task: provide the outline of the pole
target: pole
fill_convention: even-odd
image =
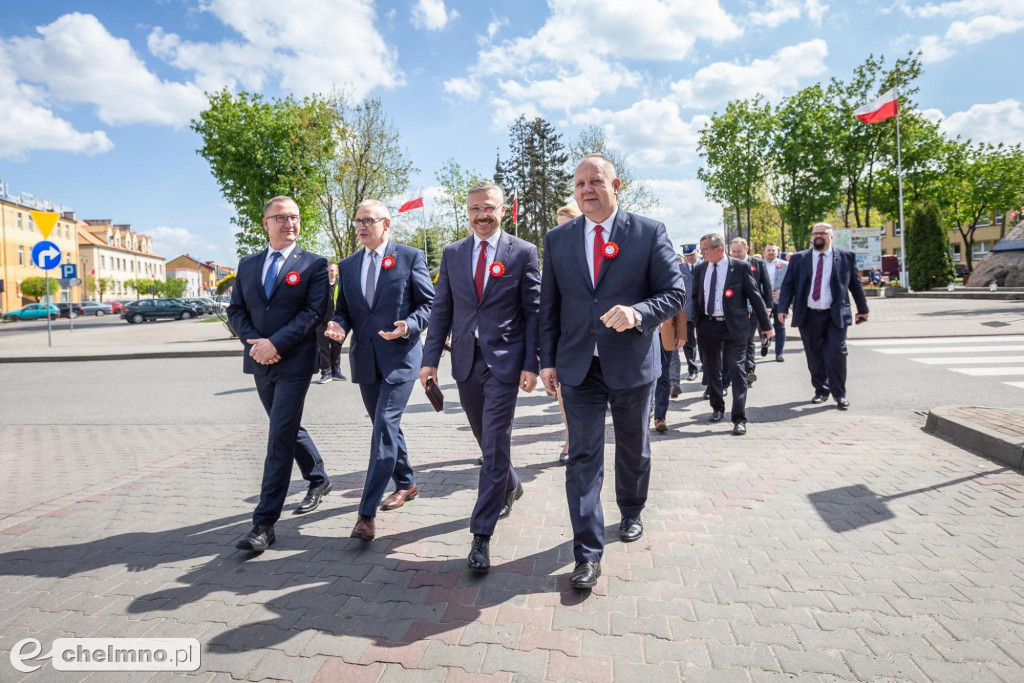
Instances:
[[[45,287],[47,311],[47,323],[48,343],[48,347],[52,347],[52,302],[49,291],[49,270],[45,271]],[[70,315],[71,309],[69,309],[69,317]]]
[[[901,160],[901,149],[899,115],[900,107],[897,81],[896,89],[897,103],[896,128],[897,132],[898,187],[899,189],[899,216],[901,248],[901,257],[900,262],[901,270],[900,274],[901,286],[909,290],[909,275],[907,267],[907,256],[904,217],[903,174]]]

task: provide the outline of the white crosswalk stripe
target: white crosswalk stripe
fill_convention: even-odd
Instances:
[[[915,356],[906,359],[927,366],[942,368],[959,374],[974,377],[995,377],[1016,380],[1002,382],[1009,386],[1024,389],[1024,381],[1018,381],[1024,374],[1024,341],[1024,335],[991,335],[987,336],[886,339],[869,339],[849,340],[848,345],[863,346],[877,353],[895,356]]]

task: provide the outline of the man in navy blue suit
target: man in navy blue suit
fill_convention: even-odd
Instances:
[[[418,491],[400,422],[417,377],[422,357],[420,334],[427,322],[434,294],[424,255],[420,250],[390,241],[387,234],[391,223],[388,207],[378,200],[366,200],[358,205],[353,226],[364,249],[355,252],[339,263],[340,286],[334,316],[324,334],[339,342],[351,336],[349,355],[352,381],[358,384],[365,408],[372,422],[369,464],[356,523],[350,536],[368,541],[375,537],[375,520],[378,504],[384,510],[396,509],[416,496]],[[391,479],[395,484],[395,490],[381,505],[381,500]]]
[[[253,516],[253,529],[236,543],[236,547],[261,553],[275,542],[274,525],[280,517],[287,491],[294,458],[309,486],[307,495],[294,512],[298,514],[313,511],[331,488],[322,459],[309,435],[300,423],[310,376],[317,367],[316,329],[323,319],[329,304],[327,260],[323,257],[303,250],[296,244],[301,229],[299,209],[292,199],[278,195],[266,203],[262,223],[269,237],[269,248],[240,260],[228,310],[229,321],[247,351],[243,361],[243,372],[253,375],[259,397],[269,417],[270,426],[260,499]]]
[[[812,229],[812,248],[795,254],[791,258],[780,290],[778,319],[784,325],[791,305],[793,309],[793,326],[799,328],[815,393],[812,403],[819,404],[828,400],[830,394],[835,398],[841,411],[850,408],[846,393],[847,357],[847,327],[854,323],[859,324],[868,320],[869,311],[853,252],[832,247],[832,227],[826,223],[818,223]],[[853,316],[850,300],[851,292],[856,303],[858,313]]]
[[[594,153],[581,160],[575,171],[575,200],[584,214],[546,233],[542,277],[540,331],[541,377],[546,387],[554,392],[560,383],[570,438],[565,487],[574,535],[573,551],[576,563],[569,582],[576,589],[592,589],[600,575],[604,543],[604,520],[600,497],[604,475],[605,418],[610,404],[616,438],[615,453],[616,500],[621,516],[618,535],[623,542],[637,541],[643,534],[641,514],[647,499],[650,474],[649,414],[654,384],[661,372],[659,324],[684,309],[683,280],[664,224],[618,209],[617,196],[621,183],[610,160]]]
[[[458,387],[461,403],[482,453],[477,499],[469,528],[474,537],[467,564],[474,572],[485,573],[490,567],[489,542],[498,520],[511,514],[512,505],[523,495],[523,488],[511,463],[511,436],[518,391],[532,392],[536,386],[539,363],[537,338],[540,286],[537,246],[501,231],[500,223],[505,210],[503,191],[498,185],[483,180],[468,191],[468,210],[471,235],[444,248],[419,379],[426,386],[428,378],[437,384],[437,368],[446,338],[451,334],[452,373]]]

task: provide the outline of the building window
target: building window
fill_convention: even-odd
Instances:
[[[972,251],[972,259],[979,259],[985,257],[991,249],[992,243],[989,241],[978,241],[974,243]]]
[[[1005,217],[1003,213],[997,212],[995,215],[995,224],[999,225],[1003,225],[1005,221]]]
[[[897,222],[893,224],[893,237],[897,237],[901,236],[901,231],[900,224]]]
[[[101,268],[105,268],[106,266],[105,259],[105,255],[101,255],[100,260],[100,264]]]
[[[952,258],[954,263],[960,263],[962,258],[962,252],[960,244],[951,244],[952,252]]]
[[[23,217],[22,215],[19,211],[17,214],[17,228],[20,230],[24,228],[23,223]]]
[[[25,251],[23,246],[17,246],[18,254],[18,266],[25,266]]]
[[[972,226],[979,227],[987,226],[992,224],[991,217],[990,215],[983,216],[977,221]]]

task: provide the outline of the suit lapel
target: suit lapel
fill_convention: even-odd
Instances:
[[[276,279],[269,298],[272,298],[284,281],[287,273],[292,272],[297,266],[298,260],[303,252],[297,245],[290,255],[286,259],[282,260]]]
[[[495,250],[495,257],[494,262],[502,263],[507,268],[511,255],[512,247],[512,243],[506,234],[502,234]],[[496,279],[493,275],[489,275],[485,280],[483,296],[480,303],[483,303],[487,298],[489,293],[492,289]]]
[[[260,298],[267,304],[268,299],[263,282],[263,267],[266,262],[266,258],[270,250],[269,246],[257,255],[259,256],[253,259],[252,266],[255,271],[255,279]]]
[[[569,230],[574,233],[578,231],[579,234],[571,234],[569,240],[587,286],[591,292],[595,291],[592,276],[592,264],[587,263],[585,241],[587,239],[585,218],[581,215],[567,225]]]
[[[627,233],[630,227],[630,223],[628,219],[628,214],[620,209],[616,212],[616,216],[613,225],[606,242],[612,241],[621,247],[621,245],[628,242],[628,237]],[[616,259],[612,258],[604,258],[602,253],[602,264],[599,271],[596,285],[599,286],[605,275]]]
[[[382,257],[379,267],[378,277],[376,277],[373,301],[370,307],[371,311],[375,307],[378,301],[384,285],[396,277],[393,273],[398,270],[397,246],[393,241],[389,241],[384,257]],[[394,266],[390,269],[385,269],[382,262],[389,256],[394,259]]]

